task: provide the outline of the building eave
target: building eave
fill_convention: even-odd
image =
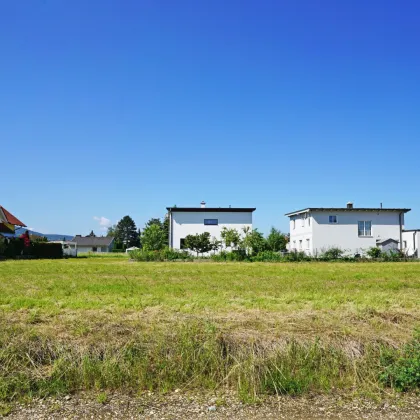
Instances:
[[[411,209],[403,208],[350,208],[344,207],[346,208],[308,208],[284,214],[289,217],[311,211],[328,212],[391,212],[406,213],[412,210]]]
[[[225,208],[220,207],[216,208],[212,207],[196,208],[198,207],[167,207],[166,209],[171,212],[198,212],[202,213],[209,212],[253,212],[257,209],[255,208],[235,208],[231,207]]]

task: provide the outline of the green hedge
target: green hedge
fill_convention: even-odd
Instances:
[[[62,245],[59,243],[37,242],[31,244],[31,249],[30,254],[37,258],[49,258],[54,259],[59,258],[63,258],[63,254]]]
[[[58,243],[38,242],[31,242],[31,246],[27,247],[24,246],[24,240],[20,238],[13,238],[6,240],[2,239],[1,244],[0,250],[2,255],[7,258],[14,258],[19,257],[22,255],[28,256],[36,258],[63,258],[63,254],[62,245]]]

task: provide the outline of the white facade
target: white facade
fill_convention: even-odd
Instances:
[[[419,250],[420,230],[416,229],[414,230],[404,230],[402,234],[403,244],[403,248],[402,246],[404,253],[408,256],[415,256],[420,257],[419,252]]]
[[[350,208],[310,208],[286,214],[290,219],[290,238],[289,251],[302,251],[310,255],[318,255],[330,248],[337,247],[345,251],[347,255],[363,254],[370,248],[376,246],[378,241],[391,238],[396,240],[400,243],[404,222],[404,214],[409,209],[359,209],[348,206]]]
[[[223,228],[234,229],[242,233],[242,229],[246,227],[252,230],[252,212],[256,209],[252,208],[207,208],[203,207],[199,208],[180,208],[174,207],[167,208],[170,222],[169,244],[172,249],[182,249],[181,240],[190,235],[200,234],[205,232],[209,232],[211,237],[221,241],[221,232]]]

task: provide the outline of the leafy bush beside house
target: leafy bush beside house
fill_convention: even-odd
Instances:
[[[380,258],[382,255],[382,251],[377,247],[371,247],[366,251],[366,255],[367,255],[371,258]]]
[[[165,249],[159,250],[152,250],[142,249],[131,251],[129,253],[130,258],[135,261],[144,262],[154,261],[158,262],[169,261],[174,261],[179,260],[190,261],[194,258],[186,251],[180,251],[171,249],[168,247],[163,248]]]

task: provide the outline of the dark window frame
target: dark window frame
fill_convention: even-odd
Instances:
[[[209,226],[215,226],[219,225],[219,220],[217,219],[204,219],[204,225]]]

